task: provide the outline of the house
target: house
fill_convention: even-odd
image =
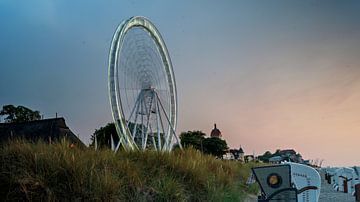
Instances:
[[[226,154],[223,155],[223,159],[232,160],[237,160],[243,162],[244,162],[244,152],[241,146],[240,147],[239,149],[232,149],[228,150]]]
[[[235,156],[232,154],[234,153],[228,152],[224,154],[223,157],[224,160],[235,160]]]
[[[268,159],[269,163],[273,164],[277,164],[284,161],[291,162],[300,163],[305,164],[305,162],[302,157],[301,154],[297,153],[294,149],[286,149],[284,150],[278,150]]]
[[[83,142],[69,129],[65,122],[65,118],[54,118],[50,119],[46,119],[19,123],[0,123],[0,143],[3,143],[13,139],[24,139],[30,141],[36,141],[41,140],[50,143],[58,141],[65,139],[71,143],[75,145],[81,146],[85,146]]]
[[[274,156],[270,158],[269,159],[269,163],[273,164],[277,164],[282,163],[280,162],[284,159],[280,156]]]
[[[296,153],[296,151],[292,149],[288,149],[284,150],[280,150],[279,154],[283,159],[285,161],[300,163],[302,163],[305,161],[301,158],[303,157],[298,153]]]
[[[245,155],[244,158],[244,162],[247,163],[248,162],[255,161],[255,156],[253,155]]]

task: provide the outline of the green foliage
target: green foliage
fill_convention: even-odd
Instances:
[[[30,121],[39,120],[41,119],[40,112],[38,111],[34,111],[26,107],[22,106],[17,106],[17,107],[13,105],[4,105],[1,111],[0,112],[0,116],[7,116],[3,119],[8,123],[18,123]]]
[[[266,151],[263,155],[259,156],[258,155],[258,159],[262,161],[263,162],[264,162],[268,163],[270,158],[274,155],[269,151]]]
[[[151,151],[139,152],[128,152],[122,151],[115,154],[111,151],[106,149],[96,151],[89,148],[70,148],[67,142],[49,145],[41,142],[32,144],[21,141],[16,141],[0,147],[0,196],[1,200],[18,201],[153,201],[240,201],[244,199],[246,187],[245,182],[250,173],[250,165],[227,161],[217,160],[194,149],[178,150],[172,153]]]
[[[107,125],[98,129],[96,129],[94,133],[91,137],[91,141],[92,141],[90,145],[93,146],[95,145],[95,137],[97,137],[97,143],[99,148],[111,148],[111,135],[116,143],[117,142],[119,141],[119,138],[116,131],[115,124],[113,123],[108,123]]]
[[[205,153],[207,153],[216,156],[220,158],[225,154],[228,149],[228,147],[226,141],[221,139],[217,137],[212,137],[204,139],[203,144],[204,149],[205,147]]]
[[[108,124],[95,130],[94,134],[91,137],[91,142],[90,146],[94,146],[95,144],[95,137],[96,135],[97,139],[98,148],[111,148],[111,137],[112,135],[115,144],[117,144],[119,140],[119,136],[117,134],[116,128],[114,123],[108,123]],[[130,122],[128,127],[131,134],[133,134],[133,130],[135,130],[136,129],[134,141],[139,145],[141,145],[141,134],[145,127],[144,125],[138,124],[137,123],[136,128],[134,123]],[[153,134],[149,134],[149,137],[147,141],[147,144],[149,148],[153,147],[153,143],[152,136],[157,141],[158,138],[157,133],[151,133]],[[160,137],[162,142],[164,142],[164,136],[161,132]]]
[[[192,147],[207,154],[210,154],[218,157],[221,158],[223,154],[225,154],[228,148],[226,141],[216,137],[205,138],[206,134],[201,131],[187,131],[189,132],[184,132],[180,134],[180,136],[181,144],[185,147]]]
[[[182,146],[185,147],[190,147],[190,146],[198,150],[203,151],[203,144],[202,146],[203,141],[205,138],[206,134],[201,131],[190,131],[186,132],[183,132],[180,134],[180,138]]]

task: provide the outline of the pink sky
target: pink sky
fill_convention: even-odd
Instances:
[[[234,148],[242,146],[247,154],[261,154],[268,150],[272,152],[279,148],[283,149],[292,148],[301,153],[305,159],[324,159],[323,165],[351,166],[360,164],[360,101],[360,65],[355,63],[347,56],[330,57],[332,53],[321,53],[316,57],[306,61],[291,54],[284,53],[282,60],[271,58],[260,61],[265,66],[256,67],[241,74],[235,74],[220,72],[218,77],[223,79],[202,88],[210,90],[199,91],[199,95],[193,97],[190,101],[195,108],[185,108],[182,115],[192,117],[192,119],[184,120],[180,125],[195,129],[199,128],[209,134],[215,121],[218,125],[229,145]],[[212,92],[212,98],[205,101],[201,97],[210,96],[208,92]]]

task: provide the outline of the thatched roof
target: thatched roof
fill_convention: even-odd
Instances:
[[[5,142],[12,139],[25,139],[31,141],[44,140],[42,141],[49,142],[58,141],[64,138],[68,141],[75,144],[83,146],[85,145],[82,142],[66,125],[64,118],[55,118],[51,119],[46,119],[26,122],[20,123],[0,123],[0,142]]]

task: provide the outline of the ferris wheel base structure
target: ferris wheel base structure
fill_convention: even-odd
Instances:
[[[125,150],[140,150],[153,149],[159,151],[171,151],[175,143],[181,148],[181,144],[175,130],[177,122],[177,99],[175,79],[169,54],[165,44],[159,32],[154,25],[146,17],[136,16],[122,22],[117,28],[112,40],[109,57],[108,79],[110,102],[113,118],[120,141],[114,150],[116,151],[122,146]]]

